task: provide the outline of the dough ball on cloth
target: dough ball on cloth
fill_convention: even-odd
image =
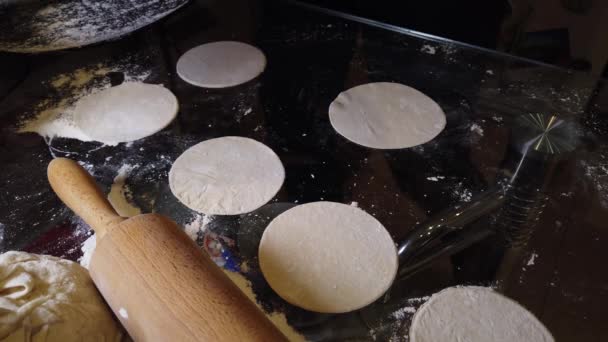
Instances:
[[[396,149],[412,147],[425,143],[431,140],[443,130],[446,124],[445,114],[439,105],[430,98],[416,89],[398,83],[380,82],[366,84],[354,87],[339,94],[329,107],[329,116],[332,127],[341,135],[353,142],[363,146],[380,149]]]
[[[118,85],[84,97],[77,102],[74,111],[74,119],[77,126],[91,139],[111,145],[123,142],[128,142],[136,140],[152,135],[161,130],[171,123],[176,116],[179,108],[178,101],[171,91],[160,85],[148,84],[136,82],[128,82]]]
[[[314,202],[297,206],[282,213],[273,220],[264,231],[258,251],[260,266],[265,278],[274,291],[289,303],[311,311],[330,313],[340,313],[352,311],[368,305],[380,297],[391,285],[396,275],[398,264],[396,248],[392,238],[380,222],[364,211],[354,206],[331,202]]]
[[[259,208],[272,199],[280,189],[285,178],[284,168],[279,158],[272,149],[254,139],[232,136],[205,140],[189,148],[176,159],[169,173],[169,183],[171,191],[183,204],[195,211],[210,215],[236,215],[250,212]]]
[[[59,342],[80,341],[121,341],[124,335],[123,330],[98,292],[86,269],[71,261],[50,256],[11,251],[0,255],[0,341],[55,341]]]
[[[222,88],[236,86],[247,82],[255,78],[264,71],[266,64],[266,56],[257,48],[248,44],[234,41],[221,41],[204,44],[191,49],[182,55],[177,62],[177,73],[183,80],[193,85],[208,88]]]
[[[516,302],[486,287],[470,286],[466,287],[454,287],[448,288],[435,294],[415,313],[410,330],[410,342],[452,342],[456,341],[479,342],[554,342],[553,337],[540,321],[530,312]]]

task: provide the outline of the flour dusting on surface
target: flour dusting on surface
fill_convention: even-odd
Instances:
[[[85,240],[81,247],[83,254],[78,260],[81,266],[82,266],[88,269],[92,255],[96,247],[96,236],[97,235],[93,234],[86,240]]]
[[[119,169],[112,185],[110,192],[107,197],[108,200],[119,215],[123,217],[130,217],[138,215],[141,213],[141,209],[131,204],[127,199],[131,196],[131,192],[126,182],[129,172],[139,167],[139,165],[134,165],[124,164]]]
[[[77,101],[84,96],[98,92],[111,86],[110,79],[106,76],[112,72],[123,72],[125,82],[144,81],[152,71],[146,70],[123,59],[116,62],[102,63],[78,69],[72,72],[58,75],[51,79],[46,85],[49,89],[50,94],[57,93],[66,94],[58,99],[52,95],[34,106],[33,115],[23,120],[17,132],[31,132],[36,133],[50,140],[54,137],[70,138],[85,141],[93,140],[76,126],[74,119],[74,108]]]
[[[425,178],[430,181],[437,182],[440,180],[446,179],[445,178],[445,176],[433,176]]]
[[[538,254],[536,253],[532,253],[529,259],[526,264],[526,266],[531,266],[535,264],[535,260],[538,256]]]
[[[77,47],[120,37],[149,24],[171,13],[187,3],[187,0],[134,0],[86,1],[32,1],[28,4],[14,9],[8,8],[6,13],[1,13],[5,19],[0,22],[0,50],[13,52],[32,53]]]
[[[475,123],[472,123],[470,127],[470,131],[471,131],[481,136],[485,135],[484,134],[484,131],[482,127]]]
[[[436,47],[426,44],[422,46],[420,50],[421,52],[433,55],[436,53]]]
[[[468,189],[464,188],[462,181],[455,186],[453,191],[452,192],[452,196],[457,198],[459,201],[464,202],[470,202],[472,199],[472,191]]]
[[[213,220],[213,216],[209,215],[200,214],[196,213],[190,222],[184,225],[184,230],[189,237],[194,241],[202,237],[207,228],[207,225]]]

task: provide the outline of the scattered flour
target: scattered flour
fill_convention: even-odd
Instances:
[[[412,306],[407,306],[409,307],[404,307],[392,313],[392,317],[396,319],[401,320],[405,318],[408,314],[413,314],[416,312],[416,308]]]
[[[599,198],[599,202],[604,208],[608,207],[608,157],[602,153],[595,153],[592,157],[585,160],[581,160],[580,163],[583,169],[585,175],[588,181],[597,192]]]
[[[445,179],[445,176],[431,176],[433,177],[428,177],[426,178],[427,180],[437,182],[437,181]]]
[[[130,171],[140,166],[138,164],[134,165],[124,164],[119,169],[112,185],[110,192],[107,197],[108,200],[119,215],[123,217],[130,217],[138,215],[141,213],[140,208],[133,206],[127,199],[130,194],[130,190],[125,182]]]
[[[472,199],[472,194],[471,190],[464,188],[462,182],[461,182],[456,185],[454,191],[453,189],[452,195],[458,199],[463,202],[470,202]]]
[[[93,234],[86,240],[85,240],[81,247],[83,254],[78,260],[80,264],[84,267],[88,269],[93,252],[95,250],[96,244],[96,236],[97,235]]]
[[[474,123],[470,125],[470,131],[474,132],[481,136],[485,135],[484,134],[484,130],[478,124]]]
[[[536,253],[532,253],[529,260],[527,261],[526,266],[531,266],[535,264],[535,260],[538,256],[538,254]]]
[[[193,241],[197,241],[198,238],[203,236],[203,235],[206,230],[208,224],[213,220],[213,216],[209,215],[200,214],[196,213],[193,220],[188,223],[183,227],[186,233]]]
[[[421,52],[433,55],[436,53],[436,47],[431,46],[431,45],[426,44],[422,46],[420,50]]]
[[[52,95],[38,103],[33,110],[34,116],[21,123],[18,132],[34,132],[50,140],[54,137],[60,137],[76,139],[83,141],[93,140],[80,130],[74,122],[74,106],[79,99],[87,95],[98,92],[111,86],[110,79],[106,76],[112,72],[123,72],[125,82],[144,81],[150,74],[151,70],[143,70],[140,66],[127,62],[128,58],[115,62],[101,63],[88,67],[83,67],[72,72],[55,76],[46,85],[49,89],[49,94],[63,93],[61,98],[57,99],[56,95]]]
[[[500,123],[504,122],[503,121],[503,117],[502,117],[495,115],[493,116],[492,117],[492,118],[495,122]]]
[[[16,11],[10,12],[10,16],[0,22],[0,50],[4,51],[33,53],[77,47],[120,37],[151,23],[171,13],[188,2],[184,0],[167,0],[163,1],[153,0],[129,1],[52,1],[48,2],[34,1],[40,3],[32,6],[25,6]]]

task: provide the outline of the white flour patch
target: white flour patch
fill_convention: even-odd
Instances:
[[[490,75],[494,75],[494,74],[493,70],[489,69],[488,69],[484,72],[486,72],[486,74]]]
[[[473,123],[470,127],[470,131],[474,132],[479,135],[482,136],[484,135],[484,129],[483,131],[482,127],[475,123]]]
[[[470,202],[472,199],[472,194],[471,190],[464,188],[462,182],[459,182],[455,187],[455,188],[452,193],[452,196],[455,197],[462,202]]]
[[[529,259],[526,264],[526,266],[531,266],[535,264],[535,260],[538,256],[538,254],[534,253],[532,253]]]
[[[409,314],[413,314],[416,312],[416,308],[412,306],[407,306],[409,307],[404,307],[392,313],[392,317],[399,320],[403,320]]]
[[[445,176],[433,176],[425,178],[430,181],[437,182],[440,180],[446,179],[445,178]]]
[[[119,309],[119,314],[122,318],[127,319],[129,318],[128,313],[126,309],[122,308]]]
[[[74,120],[74,106],[77,101],[84,96],[98,92],[111,86],[110,79],[106,76],[112,72],[122,72],[125,78],[125,82],[145,80],[150,74],[151,70],[143,70],[139,65],[129,63],[127,58],[115,62],[101,63],[87,67],[80,68],[70,73],[57,75],[46,84],[50,94],[60,93],[65,94],[62,98],[58,99],[52,95],[38,103],[33,109],[34,115],[21,123],[18,132],[32,132],[37,133],[51,141],[53,137],[71,138],[83,141],[93,140],[78,128]]]
[[[420,50],[421,52],[433,55],[436,53],[436,47],[426,44],[422,46]]]
[[[195,214],[192,220],[184,226],[184,230],[191,239],[196,242],[199,237],[203,237],[203,235],[207,228],[207,226],[214,218],[210,215],[199,214]]]
[[[138,215],[141,213],[141,209],[131,204],[127,199],[131,196],[131,192],[126,182],[127,177],[131,171],[140,165],[134,165],[124,164],[119,169],[112,185],[110,192],[107,196],[108,200],[119,215],[123,217],[130,217]]]
[[[408,341],[407,328],[410,324],[410,320],[420,306],[430,298],[430,296],[425,296],[423,297],[418,297],[410,298],[402,302],[398,309],[389,313],[383,318],[379,320],[377,324],[373,326],[369,333],[374,341]]]
[[[81,247],[83,254],[78,260],[81,266],[82,266],[88,269],[92,255],[96,247],[96,236],[97,235],[93,234],[86,240],[84,242]]]

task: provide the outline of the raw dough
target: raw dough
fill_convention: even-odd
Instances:
[[[330,202],[315,202],[298,206],[288,210],[278,216],[269,224],[262,237],[259,248],[259,260],[261,269],[270,286],[287,302],[308,310],[327,313],[342,313],[358,309],[371,303],[380,297],[392,284],[398,267],[397,253],[393,240],[380,222],[362,210],[353,206]]]
[[[160,85],[155,85],[136,82],[127,82],[118,86],[103,90],[80,99],[75,106],[74,115],[75,123],[86,135],[94,140],[109,144],[114,144],[136,140],[152,135],[167,126],[176,117],[178,110],[178,103],[176,97],[167,89]]]
[[[86,269],[73,262],[50,256],[11,251],[0,255],[0,340],[5,341],[120,341],[123,336],[123,331],[95,287]]]
[[[200,143],[190,148],[177,158],[172,167],[169,174],[169,182],[172,193],[185,205],[193,210],[206,214],[217,215],[235,215],[250,212],[262,206],[274,197],[281,187],[285,177],[285,171],[279,158],[271,149],[261,143],[249,138],[231,136],[212,139]]]
[[[264,55],[258,48],[244,43],[232,41],[222,41],[200,45],[184,53],[179,59],[177,65],[177,73],[184,81],[197,86],[209,88],[221,88],[239,85],[251,80],[259,75],[265,69],[266,63],[266,59]]]
[[[536,317],[516,302],[488,288],[471,286],[469,287],[456,287],[448,288],[434,295],[418,310],[414,316],[410,330],[410,342],[451,342],[456,341],[479,342],[545,342],[554,341],[552,335]]]
[[[337,98],[330,104],[329,111],[330,122],[337,132],[352,142],[368,147],[380,149],[395,149],[412,147],[428,142],[440,133],[446,125],[445,115],[439,105],[426,95],[410,87],[401,84],[385,82],[381,83],[371,83],[357,86],[339,94]]]

